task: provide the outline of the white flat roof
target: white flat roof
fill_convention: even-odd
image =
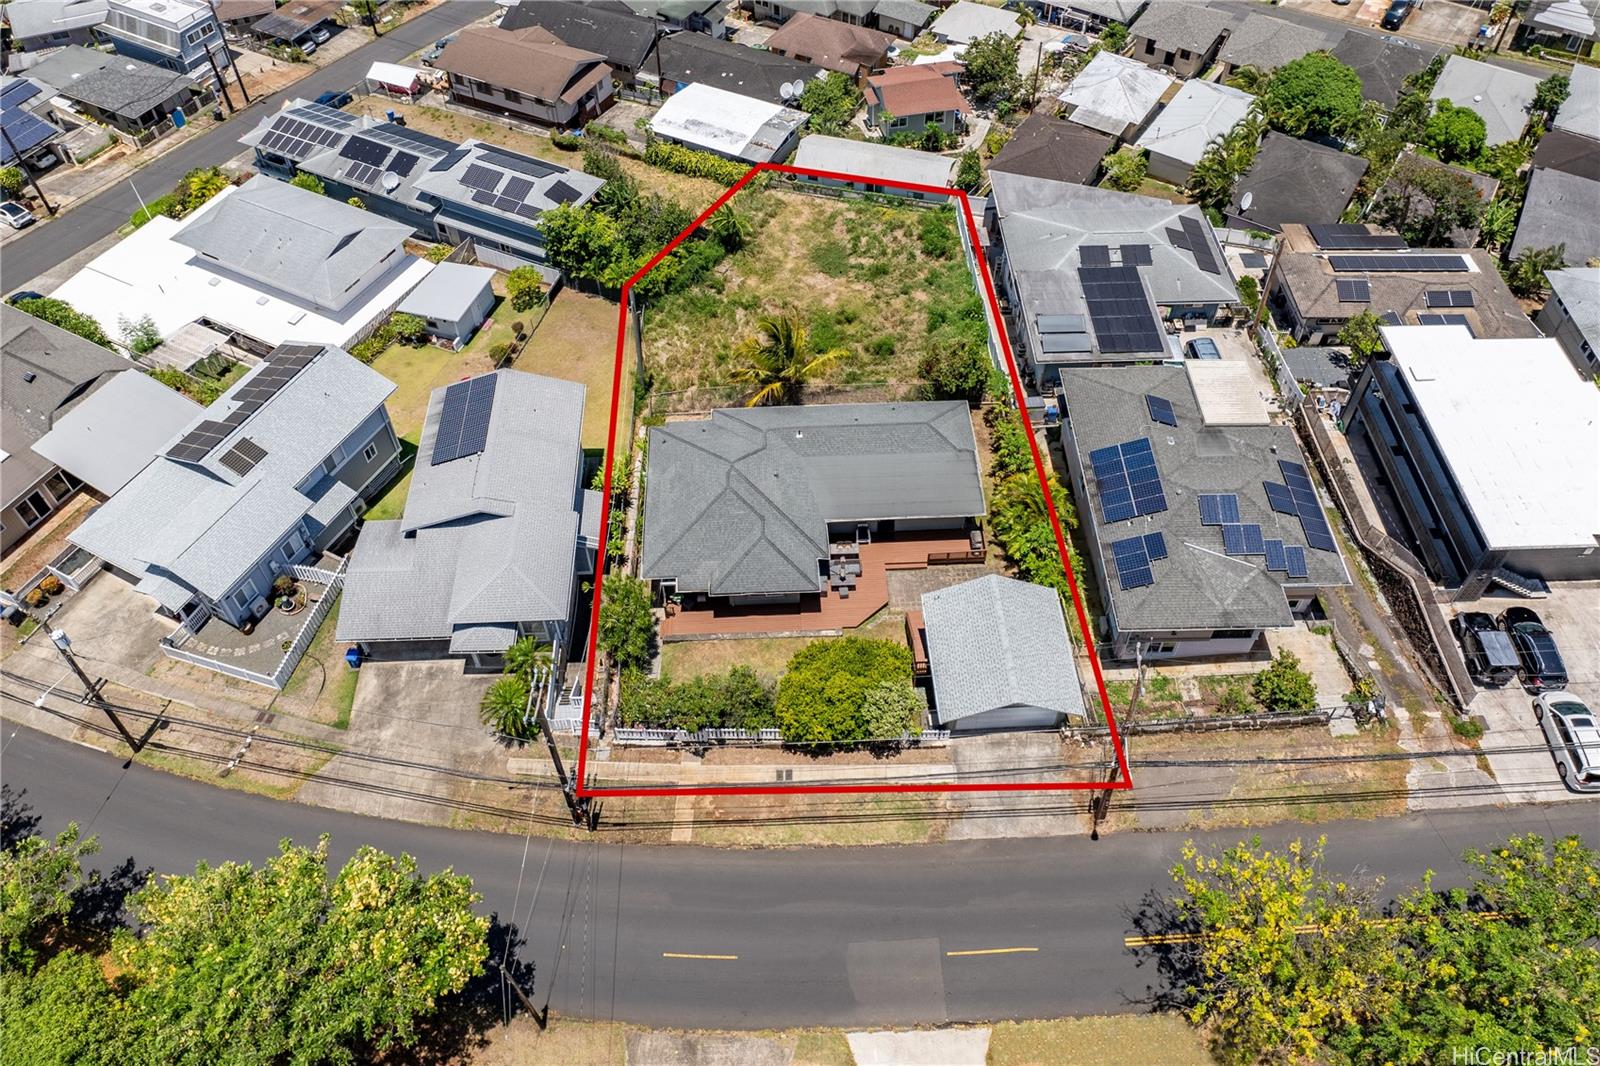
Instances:
[[[412,87],[421,75],[420,70],[389,62],[377,61],[370,66],[365,79],[387,85],[405,87]]]
[[[799,167],[940,187],[951,186],[956,158],[895,146],[822,135],[811,135],[801,139],[792,162]]]
[[[787,131],[804,122],[804,114],[779,105],[699,83],[692,83],[668,98],[650,121],[650,128],[658,134],[683,143],[734,156],[745,156],[769,124],[776,123]]]
[[[1490,548],[1499,549],[1595,545],[1600,529],[1600,483],[1595,462],[1600,453],[1600,391],[1580,378],[1560,344],[1552,338],[1479,339],[1462,325],[1385,327],[1381,331],[1422,417]]]
[[[120,320],[135,321],[148,313],[163,340],[201,317],[223,329],[236,331],[271,346],[289,342],[323,343],[348,347],[367,326],[399,302],[434,266],[413,256],[399,256],[394,266],[336,314],[206,263],[193,249],[170,238],[185,223],[159,215],[91,261],[52,294],[98,320],[111,337],[120,335]]]

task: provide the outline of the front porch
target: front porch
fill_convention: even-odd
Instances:
[[[736,606],[714,598],[699,604],[669,604],[659,630],[664,641],[759,635],[806,634],[835,634],[861,626],[890,603],[888,572],[899,570],[918,570],[940,565],[979,562],[984,558],[980,533],[975,554],[973,534],[947,531],[935,533],[899,533],[888,538],[837,549],[827,592],[804,595],[795,603]]]

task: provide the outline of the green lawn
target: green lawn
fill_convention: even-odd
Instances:
[[[412,478],[420,428],[411,434],[400,438],[402,459],[401,474],[368,509],[365,516],[367,520],[393,520],[402,517]]]
[[[619,311],[617,303],[569,289],[561,290],[513,366],[517,370],[580,382],[587,388],[581,445],[586,449],[603,449],[607,442]],[[509,322],[513,320],[508,307],[496,316],[505,321],[496,325],[495,333],[504,328],[506,337],[510,337]],[[473,351],[483,342],[482,351],[506,338],[494,336],[485,341],[481,335],[466,350]],[[625,419],[630,412],[625,408],[621,413]]]
[[[703,675],[724,673],[736,666],[746,665],[762,676],[775,680],[782,675],[793,655],[816,638],[806,637],[768,637],[762,638],[685,641],[667,643],[662,646],[662,673],[679,682]]]
[[[282,690],[281,698],[289,705],[305,704],[310,711],[306,716],[341,729],[348,729],[358,677],[357,671],[348,668],[342,659],[343,649],[336,641],[335,637],[341,604],[336,602],[322,622],[305,654]]]

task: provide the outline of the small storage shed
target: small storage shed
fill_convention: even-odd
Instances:
[[[418,316],[425,321],[430,335],[460,347],[477,331],[492,310],[495,297],[490,283],[495,273],[491,268],[453,263],[438,263],[396,308],[400,312]]]

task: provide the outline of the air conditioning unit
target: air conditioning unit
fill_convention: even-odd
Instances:
[[[251,613],[252,617],[259,618],[265,616],[269,609],[269,603],[263,598],[258,597],[251,605]]]

